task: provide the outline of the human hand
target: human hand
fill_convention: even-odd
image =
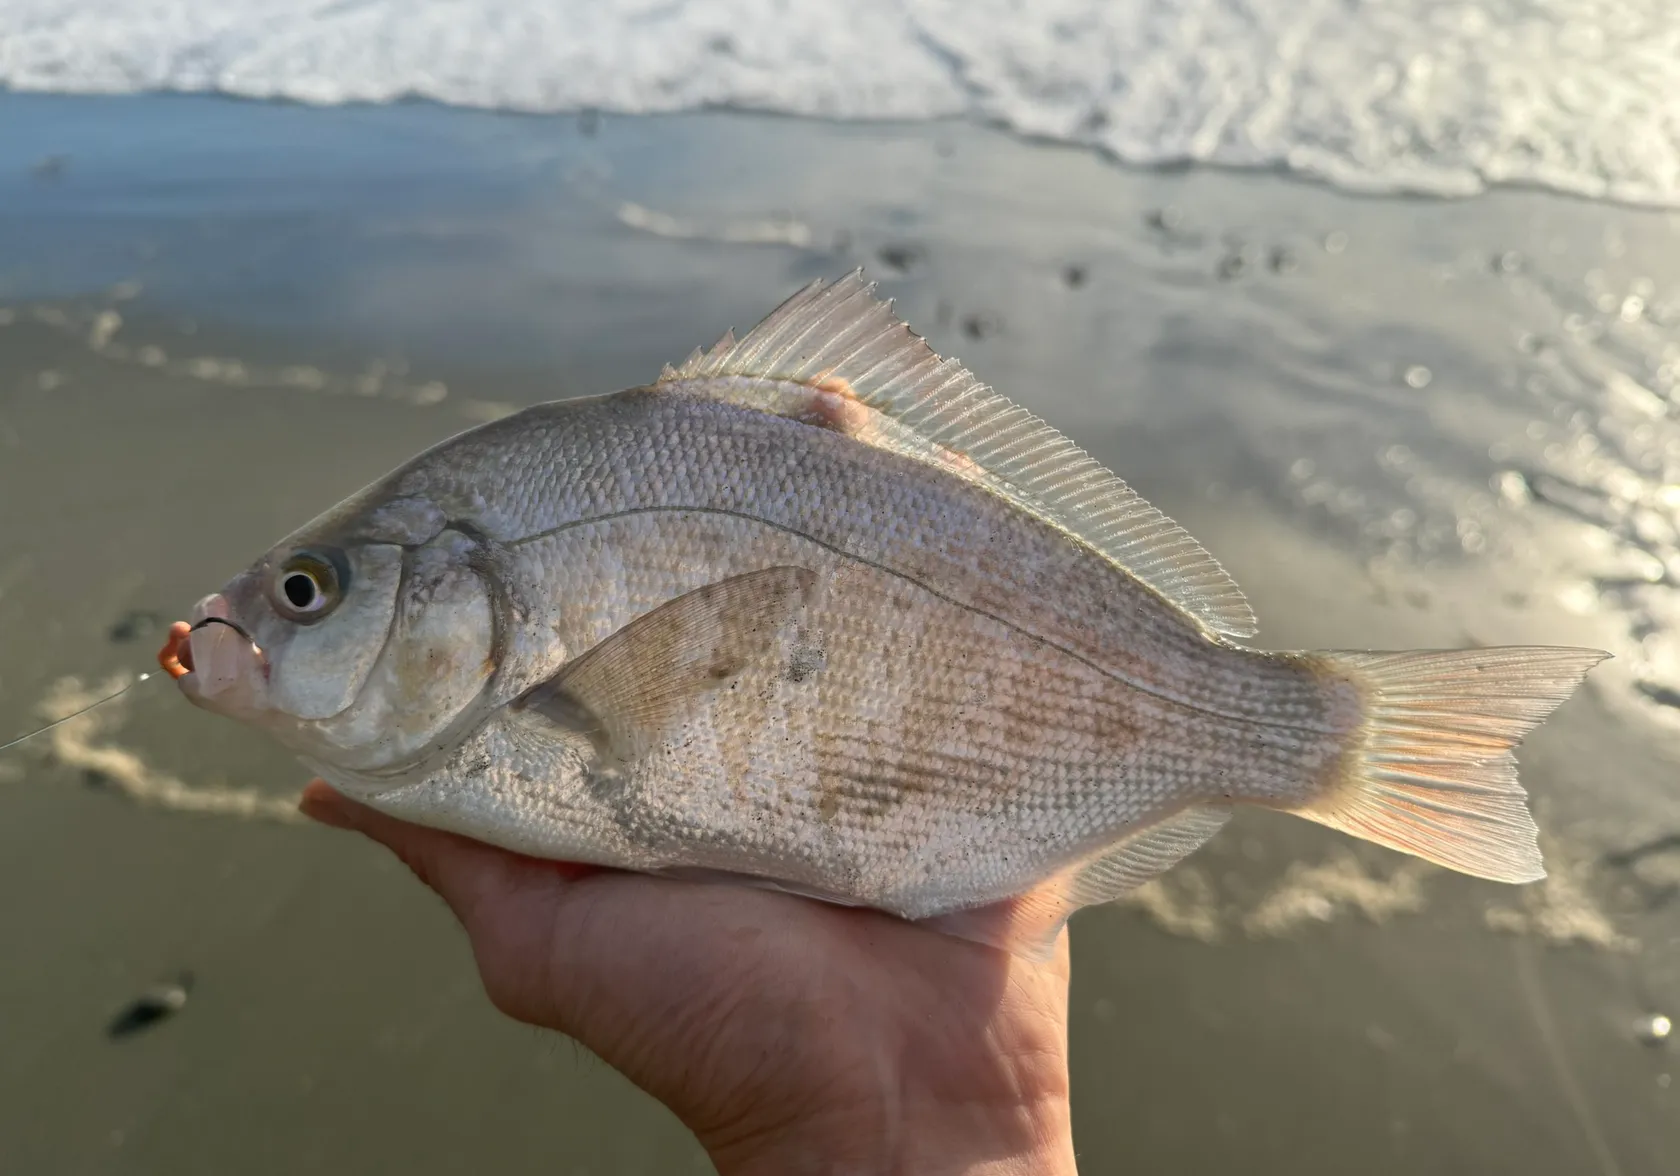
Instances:
[[[387,816],[345,797],[317,779],[306,789],[299,807],[319,823],[363,833],[391,850],[448,903],[469,936],[487,995],[509,1017],[571,1035],[675,1112],[697,1136],[723,1176],[818,1173],[984,1173],[988,1176],[1065,1176],[1074,1171],[1068,1097],[1067,1036],[1068,949],[1065,931],[1052,960],[1039,965],[875,913],[740,886],[685,883],[532,859]]]

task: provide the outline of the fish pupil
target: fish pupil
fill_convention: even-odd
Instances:
[[[302,609],[309,607],[316,601],[318,594],[318,587],[313,577],[301,572],[295,572],[285,577],[282,583],[282,590],[288,602],[295,608]]]

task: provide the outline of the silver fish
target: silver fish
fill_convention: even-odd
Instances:
[[[1237,585],[1189,535],[1053,429],[932,352],[856,274],[805,288],[738,342],[730,335],[645,387],[533,408],[439,444],[297,531],[196,608],[179,686],[194,703],[266,729],[340,790],[390,814],[532,855],[694,878],[725,878],[883,911],[1025,955],[1042,955],[1075,909],[1109,900],[1166,870],[1214,836],[1237,803],[1281,809],[1472,875],[1514,883],[1543,877],[1541,854],[1511,751],[1607,654],[1578,648],[1273,654],[1242,647],[1256,623]]]

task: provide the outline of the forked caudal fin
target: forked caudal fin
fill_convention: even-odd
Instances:
[[[1510,883],[1530,882],[1545,877],[1535,823],[1518,780],[1512,748],[1577,689],[1590,669],[1610,655],[1601,651],[1562,647],[1512,647],[1468,650],[1389,653],[1338,652],[1309,655],[1331,671],[1353,682],[1365,697],[1365,716],[1360,738],[1349,751],[1344,779],[1316,802],[1293,810],[1300,816],[1469,875]]]

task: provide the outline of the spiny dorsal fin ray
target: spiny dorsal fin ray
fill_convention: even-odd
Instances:
[[[988,488],[1081,541],[1133,575],[1212,632],[1234,638],[1251,637],[1258,626],[1239,588],[1215,559],[1186,532],[1051,426],[982,384],[955,360],[943,359],[893,314],[891,302],[876,299],[873,286],[856,271],[833,283],[814,282],[781,305],[738,342],[728,333],[717,345],[662,373],[659,384],[779,414],[811,420],[812,414],[870,444],[939,464]]]

